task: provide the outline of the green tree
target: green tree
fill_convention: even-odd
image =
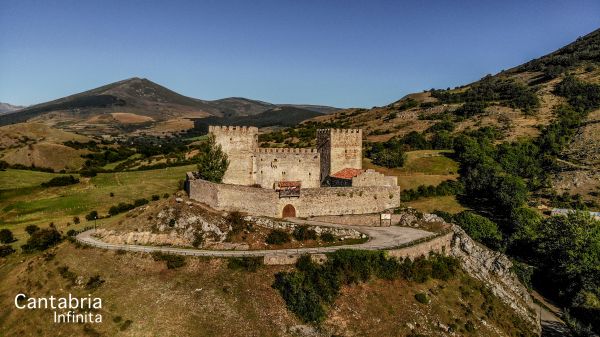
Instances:
[[[0,231],[0,243],[10,243],[14,241],[15,241],[15,239],[12,232],[8,229],[3,229],[1,230]]]
[[[229,164],[227,156],[222,150],[220,145],[216,143],[214,136],[210,135],[203,147],[203,150],[198,157],[198,174],[202,179],[217,183],[221,182]]]
[[[543,221],[542,228],[537,239],[535,249],[537,253],[538,261],[549,285],[548,289],[552,289],[552,285],[561,290],[561,294],[564,300],[570,301],[574,295],[582,290],[592,291],[596,296],[600,296],[600,221],[593,219],[587,212],[574,212],[564,216],[554,216]]]
[[[30,225],[26,226],[25,231],[30,235],[31,235],[35,232],[40,229],[37,225],[31,224],[33,225]]]
[[[28,252],[35,251],[37,250],[42,251],[60,242],[62,238],[60,233],[56,229],[52,228],[45,228],[36,231],[31,235],[26,244],[22,246],[23,251]]]
[[[502,240],[502,235],[498,228],[497,224],[489,219],[469,211],[464,211],[454,216],[454,221],[473,239],[482,243],[492,248],[499,248]]]
[[[493,197],[493,200],[501,212],[503,210],[505,215],[510,215],[513,210],[523,205],[527,198],[528,193],[527,186],[521,178],[512,175],[507,174],[496,177],[493,186],[494,188],[490,191]]]

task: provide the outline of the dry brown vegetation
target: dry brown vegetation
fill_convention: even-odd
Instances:
[[[77,248],[73,244],[65,242],[44,255],[14,256],[0,261],[0,335],[75,336],[94,335],[91,329],[103,336],[293,336],[298,329],[315,330],[309,326],[301,325],[297,318],[288,311],[279,293],[271,287],[276,272],[293,269],[293,266],[262,266],[255,272],[228,269],[226,259],[185,258],[185,266],[177,269],[167,269],[164,261],[155,261],[149,254],[116,252],[90,248]],[[442,330],[452,325],[463,336],[511,336],[518,328],[510,310],[482,289],[482,284],[460,273],[455,278],[447,282],[431,280],[421,284],[399,280],[393,281],[373,280],[363,284],[344,287],[341,294],[330,311],[330,317],[321,328],[326,335],[369,336],[407,335],[412,331],[430,336],[447,336]],[[82,324],[52,324],[52,312],[44,310],[15,310],[13,302],[17,292],[23,292],[29,296],[68,295],[102,297],[102,323],[89,325],[86,333]],[[85,289],[85,283],[96,274],[104,281],[96,290]],[[413,296],[418,293],[426,293],[431,300],[429,304],[418,303]],[[73,280],[60,275],[59,268],[67,266]],[[470,321],[476,331],[467,332],[464,325]]]

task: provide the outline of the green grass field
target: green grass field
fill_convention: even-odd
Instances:
[[[445,150],[420,150],[407,152],[406,164],[400,168],[387,168],[375,165],[368,159],[363,159],[363,168],[368,169],[373,169],[384,174],[398,177],[398,184],[402,190],[414,189],[421,185],[437,185],[446,180],[458,178],[458,163],[447,156],[453,151]],[[452,213],[456,213],[466,209],[456,200],[455,196],[443,196],[435,197],[425,198],[403,204],[412,207],[420,211],[429,213],[435,210],[442,210]]]
[[[437,185],[443,181],[450,179],[457,179],[458,163],[447,156],[453,151],[445,150],[420,150],[407,152],[407,157],[405,165],[400,168],[387,168],[373,164],[370,160],[365,158],[363,161],[363,168],[368,169],[373,169],[384,174],[398,177],[398,184],[402,190],[412,189],[422,185]]]
[[[185,172],[193,170],[194,165],[186,166],[154,170],[132,172],[102,173],[92,178],[82,178],[80,183],[73,185],[61,187],[43,188],[39,184],[61,174],[47,173],[23,170],[9,170],[0,172],[0,228],[8,228],[13,230],[18,239],[24,235],[23,230],[26,225],[33,224],[40,226],[46,226],[52,221],[61,229],[76,216],[80,217],[82,224],[73,228],[86,226],[84,216],[93,210],[97,210],[101,215],[106,214],[110,207],[121,202],[131,202],[136,199],[143,198],[149,199],[154,194],[162,195],[166,193],[172,194],[179,189],[179,181],[185,179]],[[110,196],[111,191],[115,196]]]
[[[434,197],[422,198],[414,201],[403,203],[403,206],[408,206],[423,212],[427,213],[431,213],[436,210],[444,211],[455,214],[467,209],[458,202],[455,196],[438,196]]]

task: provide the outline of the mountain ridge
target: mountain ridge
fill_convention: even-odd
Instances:
[[[131,113],[152,118],[157,121],[163,121],[173,118],[184,117],[189,118],[214,117],[232,117],[256,115],[279,106],[288,106],[301,107],[306,110],[320,112],[330,112],[338,110],[333,107],[314,105],[275,104],[267,102],[240,97],[230,97],[214,100],[206,100],[185,96],[178,93],[145,78],[133,77],[46,102],[37,104],[0,116],[0,125],[5,125],[23,122],[32,120],[41,121],[56,119],[68,120],[75,123],[99,115],[118,112]]]
[[[0,103],[0,115],[3,114],[9,113],[25,108],[25,106],[15,105],[9,103],[1,102]]]

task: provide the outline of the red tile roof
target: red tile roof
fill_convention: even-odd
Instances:
[[[364,171],[360,169],[350,168],[345,168],[331,175],[333,177],[343,179],[352,179],[352,178],[357,176],[363,172]]]

